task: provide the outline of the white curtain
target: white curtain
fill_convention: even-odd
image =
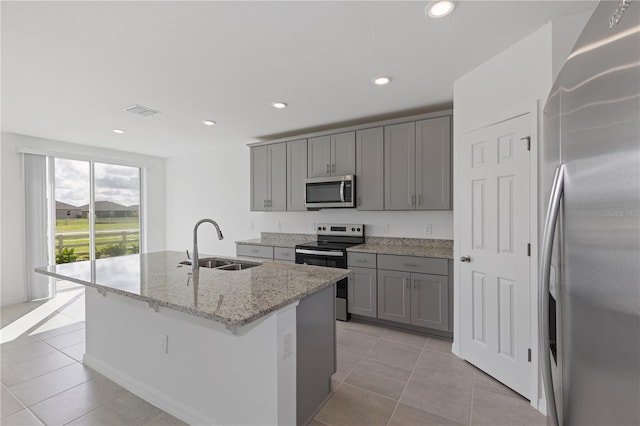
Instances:
[[[53,282],[47,276],[33,272],[35,267],[45,266],[49,263],[48,256],[48,239],[47,234],[48,212],[47,187],[47,160],[46,156],[30,154],[24,154],[25,208],[25,243],[26,251],[25,255],[27,299],[32,300],[54,296]]]

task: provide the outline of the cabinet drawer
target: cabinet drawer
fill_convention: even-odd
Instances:
[[[448,275],[448,266],[447,259],[431,258],[411,256],[389,255],[378,255],[378,269],[415,272],[440,275]]]
[[[239,256],[252,257],[269,259],[273,260],[274,250],[272,246],[247,245],[245,244],[236,244],[236,254]]]
[[[274,247],[274,259],[279,260],[295,261],[295,249],[293,248],[281,247]]]
[[[372,253],[347,252],[347,262],[349,268],[353,267],[376,268],[376,254]]]

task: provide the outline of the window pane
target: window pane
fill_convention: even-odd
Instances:
[[[61,159],[56,158],[54,163],[55,183],[56,217],[55,238],[56,264],[66,263],[84,260],[88,260],[90,255],[89,228],[90,174],[90,166],[89,162]]]
[[[139,253],[139,241],[140,237],[139,226],[140,184],[140,169],[132,167],[98,163],[94,163],[95,191],[95,244],[96,258],[113,257],[128,254]]]

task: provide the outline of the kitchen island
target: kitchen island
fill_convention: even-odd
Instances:
[[[330,393],[331,377],[335,369],[334,283],[348,275],[348,270],[290,264],[266,263],[243,270],[220,270],[201,267],[194,273],[189,266],[179,264],[185,258],[183,253],[167,251],[36,268],[37,272],[93,287],[96,291],[86,290],[86,343],[85,364],[162,409],[191,424],[304,424]]]

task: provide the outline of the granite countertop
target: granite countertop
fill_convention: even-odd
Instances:
[[[260,238],[247,240],[236,241],[235,244],[259,245],[292,248],[299,244],[311,242],[317,240],[317,236],[313,234],[277,233],[262,232]]]
[[[365,244],[354,246],[347,249],[348,252],[354,252],[412,256],[429,257],[438,258],[453,259],[453,240],[447,240],[428,239],[412,238],[396,238],[368,237]]]
[[[36,272],[96,288],[101,291],[112,292],[160,306],[224,323],[229,326],[241,326],[251,323],[267,314],[329,286],[348,275],[350,270],[302,265],[267,262],[246,270],[234,271],[216,270],[202,267],[193,276],[190,266],[178,265],[186,258],[182,252],[164,251],[152,253],[125,256],[36,268]]]

